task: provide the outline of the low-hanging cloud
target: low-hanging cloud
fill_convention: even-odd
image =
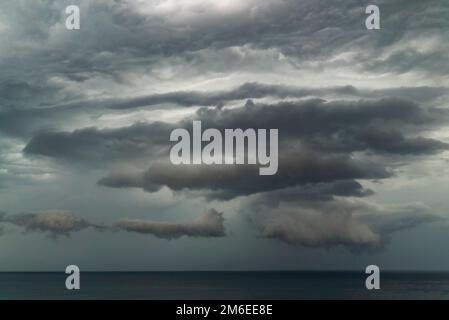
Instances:
[[[175,239],[185,236],[199,238],[224,237],[226,234],[225,230],[223,213],[218,212],[214,209],[210,209],[191,223],[182,223],[160,222],[143,220],[129,219],[121,219],[115,226],[118,230],[146,234],[151,234],[159,238],[168,240]]]
[[[287,189],[269,194],[262,194],[249,197],[242,204],[242,210],[247,216],[249,220],[261,233],[263,237],[275,239],[290,245],[318,248],[331,248],[341,246],[352,252],[370,251],[382,249],[389,241],[393,233],[410,229],[426,224],[446,220],[443,216],[433,213],[431,209],[421,203],[414,203],[392,206],[382,206],[359,200],[348,200],[332,198],[324,199],[292,197],[296,190]]]
[[[24,229],[24,232],[42,232],[47,233],[52,237],[64,236],[68,237],[71,233],[80,231],[91,227],[97,230],[104,230],[103,226],[93,224],[86,220],[75,216],[69,212],[65,211],[49,211],[41,213],[20,213],[12,215],[5,215],[7,214],[0,215],[0,223],[8,223]]]
[[[115,231],[119,230],[138,233],[151,234],[159,238],[170,240],[180,238],[184,236],[196,238],[203,238],[224,237],[226,234],[223,213],[219,212],[214,209],[210,209],[189,223],[159,222],[146,220],[128,219],[122,219],[112,226],[94,224],[82,218],[77,217],[67,211],[48,211],[40,213],[21,213],[9,215],[0,211],[0,232],[4,230],[2,224],[10,224],[23,229],[24,233],[35,232],[40,232],[47,233],[52,238],[57,238],[61,236],[69,237],[73,233],[81,231],[90,228],[96,231]]]

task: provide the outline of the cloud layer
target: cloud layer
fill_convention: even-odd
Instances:
[[[162,239],[225,237],[225,226],[249,234],[256,230],[260,237],[273,240],[276,244],[314,248],[346,247],[351,253],[383,248],[399,232],[444,220],[446,198],[438,199],[418,186],[429,186],[447,173],[449,105],[449,19],[449,2],[438,0],[379,0],[382,30],[365,30],[365,5],[359,1],[302,0],[232,1],[187,0],[173,1],[89,0],[73,1],[42,0],[38,1],[3,1],[0,5],[0,172],[0,202],[5,210],[24,214],[0,215],[1,229],[11,224],[28,232],[43,232],[53,237],[66,236],[85,229],[124,231],[115,233],[110,248],[117,247],[131,238],[127,233],[149,234]],[[279,129],[279,167],[277,175],[260,177],[257,166],[174,166],[169,163],[170,133],[175,127],[191,130],[192,120],[200,120],[204,129]],[[65,29],[65,6],[79,4],[81,11],[81,30],[70,32]],[[79,218],[66,211],[28,212],[27,208],[42,208],[52,204],[87,214],[88,218]],[[194,221],[185,222],[186,213],[196,213],[212,206],[227,214],[211,209]],[[232,225],[231,214],[247,218],[245,226]],[[161,211],[172,213],[172,221],[154,221]],[[230,247],[235,245],[231,236],[224,239]],[[105,220],[108,227],[89,222]],[[273,250],[271,259],[278,260],[279,254]],[[118,222],[124,211],[129,217]],[[104,253],[116,258],[114,250]],[[165,253],[155,252],[153,258]]]

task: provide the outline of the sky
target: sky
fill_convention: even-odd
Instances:
[[[345,1],[305,0],[70,0],[5,0],[0,5],[0,271],[58,271],[73,263],[83,270],[359,270],[373,263],[383,269],[406,270],[449,270],[449,254],[445,245],[449,240],[448,208],[449,172],[449,2],[433,0]],[[177,128],[191,129],[193,120],[200,120],[204,128],[229,129],[279,129],[279,171],[273,176],[260,176],[255,165],[210,165],[174,166],[170,161],[170,132]],[[381,30],[367,30],[365,7],[373,3],[380,8]],[[66,6],[79,5],[81,30],[66,30]]]

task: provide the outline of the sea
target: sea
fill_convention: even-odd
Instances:
[[[361,272],[295,271],[262,272],[81,272],[80,290],[67,290],[65,286],[66,274],[53,272],[26,273],[0,272],[0,300],[14,299],[25,300],[68,300],[72,299],[95,300],[108,300],[112,299],[137,300],[309,300],[313,299],[324,300],[342,300],[353,299],[357,300],[386,299],[449,299],[449,273],[443,272],[381,272],[380,290],[367,290],[365,286],[366,273]]]

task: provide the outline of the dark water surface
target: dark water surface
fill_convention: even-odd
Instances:
[[[195,299],[449,299],[449,273],[429,272],[381,272],[381,290],[369,291],[365,288],[365,274],[361,272],[309,272],[301,271],[299,272],[112,272],[99,273],[87,272],[81,273],[81,291],[70,291],[65,288],[66,275],[62,273],[0,273],[0,299],[178,299],[182,300]]]

